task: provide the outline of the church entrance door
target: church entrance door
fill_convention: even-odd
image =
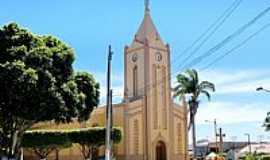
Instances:
[[[166,147],[164,142],[160,141],[157,143],[156,150],[156,160],[166,160]]]

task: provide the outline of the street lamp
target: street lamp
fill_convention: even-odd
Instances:
[[[214,121],[206,120],[204,121],[210,123],[214,123],[214,133],[215,141],[217,152],[219,151],[217,139],[217,122],[215,118]]]
[[[249,133],[245,133],[245,134],[248,138],[248,142],[249,150],[249,154],[251,154],[251,148],[250,135]]]
[[[255,90],[258,91],[262,91],[269,92],[270,94],[270,90],[266,89],[262,88],[264,87],[259,87]]]

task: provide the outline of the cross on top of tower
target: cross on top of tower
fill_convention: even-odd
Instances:
[[[151,11],[150,10],[149,6],[150,4],[149,0],[145,0],[145,12]]]

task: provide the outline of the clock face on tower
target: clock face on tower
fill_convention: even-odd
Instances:
[[[132,61],[135,62],[136,62],[138,58],[137,53],[134,53],[132,56]]]
[[[162,60],[162,56],[160,52],[157,52],[156,55],[156,61],[160,62]]]

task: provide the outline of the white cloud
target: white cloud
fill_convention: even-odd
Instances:
[[[216,93],[214,94],[229,94],[242,93],[255,92],[256,88],[262,86],[266,88],[270,88],[270,71],[268,70],[248,70],[228,71],[221,71],[213,70],[211,71],[205,71],[200,73],[201,80],[207,80],[213,82],[216,86]]]
[[[229,124],[231,123],[252,122],[261,122],[263,121],[270,106],[269,104],[259,103],[245,104],[234,102],[226,102],[218,101],[220,102],[215,102],[205,103],[201,104],[197,114],[197,123],[201,124],[205,123],[205,120],[212,120],[216,118],[219,123]]]
[[[201,79],[207,79],[211,78],[214,79],[216,84],[222,85],[234,82],[239,82],[249,80],[251,80],[263,77],[267,75],[270,76],[270,71],[268,70],[235,70],[231,71],[219,70],[208,70],[206,71],[202,71],[200,74]]]
[[[244,82],[234,83],[226,85],[221,85],[218,90],[217,93],[219,94],[223,94],[240,93],[250,93],[255,92],[257,87],[264,86],[266,88],[270,88],[270,78],[265,78],[267,79],[261,79],[249,81]]]

